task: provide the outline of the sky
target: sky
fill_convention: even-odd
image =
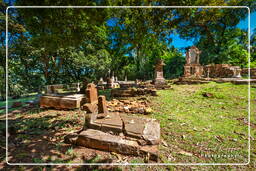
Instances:
[[[170,37],[174,38],[173,39],[172,44],[173,44],[175,48],[181,48],[189,46],[192,46],[193,45],[193,41],[185,40],[178,37],[180,36],[176,35],[174,35]],[[251,14],[250,19],[251,17],[250,24],[250,33],[252,36],[253,31],[256,27],[256,12],[252,13]],[[243,29],[248,29],[248,17],[238,23],[237,27]]]

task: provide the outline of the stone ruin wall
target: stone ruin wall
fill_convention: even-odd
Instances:
[[[234,73],[232,69],[230,68],[234,67],[228,64],[213,64],[211,65],[204,66],[204,77],[217,78],[228,78],[233,77]]]
[[[252,78],[256,79],[256,68],[250,68],[250,74],[251,78]],[[243,68],[241,72],[241,75],[244,76],[248,76],[248,68]]]

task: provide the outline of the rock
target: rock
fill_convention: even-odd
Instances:
[[[151,90],[151,95],[153,96],[157,96],[157,91],[155,90]]]
[[[181,151],[177,153],[188,156],[193,156],[193,154],[185,151]]]
[[[160,124],[157,122],[150,121],[152,122],[147,122],[145,125],[145,127],[143,131],[143,135],[142,135],[144,140],[148,142],[150,142],[148,143],[152,145],[159,144],[160,142]]]
[[[149,114],[153,112],[153,110],[149,107],[145,109],[145,114]]]
[[[22,106],[22,102],[15,102],[12,104],[12,108],[22,107],[20,106]]]
[[[145,113],[145,109],[141,107],[139,108],[138,109],[138,113],[144,114]]]
[[[163,146],[168,147],[168,143],[167,145],[166,141],[162,140],[161,143],[162,141]]]
[[[14,114],[18,114],[23,112],[23,110],[15,110],[10,113]]]
[[[205,97],[213,97],[213,95],[214,94],[205,92],[201,94]]]

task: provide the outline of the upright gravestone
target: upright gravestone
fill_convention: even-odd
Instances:
[[[201,52],[197,47],[193,46],[186,52],[186,63],[184,67],[184,77],[201,77],[203,73],[203,67],[200,65],[199,60],[200,57],[199,56]]]
[[[154,84],[165,84],[165,80],[163,74],[163,66],[165,65],[163,61],[162,60],[158,60],[155,66],[155,75]]]
[[[98,83],[98,85],[103,85],[104,83],[104,81],[102,77],[101,77]]]
[[[108,112],[106,101],[106,97],[104,96],[99,96],[98,101],[98,113],[101,114],[107,114]]]
[[[88,103],[96,103],[98,100],[98,95],[96,86],[92,83],[91,83],[87,85],[86,94],[87,100],[86,98],[87,102]]]
[[[108,77],[107,80],[107,88],[111,89],[112,87],[113,89],[114,80],[113,79]]]

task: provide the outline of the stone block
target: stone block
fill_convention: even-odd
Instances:
[[[82,94],[75,94],[73,95],[66,95],[68,96],[60,95],[51,95],[41,96],[40,99],[40,107],[43,107],[50,108],[50,107],[58,109],[71,109],[80,108],[80,106],[84,104],[86,99],[84,95]]]
[[[119,153],[124,154],[139,156],[149,156],[149,159],[153,160],[157,160],[158,158],[158,149],[157,145],[154,145],[140,146],[136,141],[130,140],[125,139],[119,136],[112,135],[98,130],[88,129],[84,131],[82,131],[76,138],[74,135],[70,136],[66,136],[65,139],[66,142],[71,142],[81,146],[97,149],[98,149],[110,152],[115,152]]]

